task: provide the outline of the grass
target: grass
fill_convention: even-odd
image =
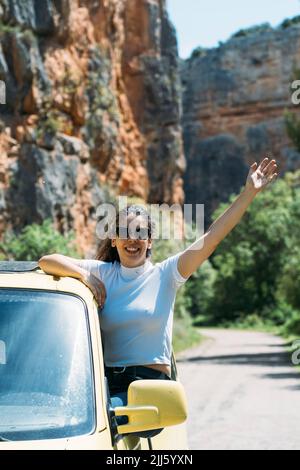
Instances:
[[[269,333],[276,335],[284,336],[282,332],[282,327],[277,325],[272,324],[271,321],[265,321],[255,314],[250,315],[243,320],[240,319],[235,321],[224,321],[219,324],[212,324],[206,320],[208,319],[202,315],[197,316],[199,317],[194,317],[193,322],[194,326],[203,327],[220,328],[239,330],[253,331]]]
[[[173,348],[175,353],[177,353],[190,348],[194,346],[199,345],[204,340],[204,336],[199,333],[199,329],[194,327],[188,319],[175,319],[174,323],[173,334]]]
[[[226,328],[234,330],[240,330],[258,332],[268,333],[276,335],[281,335],[280,330],[281,332],[280,327],[268,324],[260,323],[251,325],[251,324],[244,323],[238,322],[240,323],[230,323],[222,325],[221,326],[222,328]]]

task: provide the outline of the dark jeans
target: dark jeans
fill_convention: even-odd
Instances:
[[[169,376],[162,372],[143,366],[131,366],[129,367],[105,367],[105,372],[108,382],[111,398],[111,403],[113,408],[119,406],[127,406],[127,391],[130,383],[136,380],[171,380]],[[145,438],[153,437],[160,433],[163,429],[157,429],[153,430],[130,434],[132,435]],[[128,423],[128,418],[125,416],[116,417],[118,426],[119,425]]]

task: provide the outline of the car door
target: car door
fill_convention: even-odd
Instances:
[[[115,450],[147,450],[170,449],[187,449],[187,435],[185,423],[180,425],[172,426],[164,428],[162,432],[153,438],[140,438],[129,434],[125,436],[117,434],[112,415],[112,414],[109,410],[109,403],[107,407],[109,423],[110,421],[110,429]],[[175,357],[172,353],[171,372],[172,380],[178,380],[178,376]]]

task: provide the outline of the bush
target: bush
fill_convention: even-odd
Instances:
[[[34,224],[28,226],[23,229],[19,235],[8,233],[4,236],[4,241],[0,243],[0,255],[2,259],[30,261],[36,261],[44,255],[58,252],[67,256],[76,257],[80,256],[74,244],[74,235],[72,231],[67,235],[62,235],[56,230],[54,228],[50,220],[45,220],[42,225]]]
[[[278,283],[277,293],[278,299],[287,299],[290,305],[294,308],[300,310],[300,246],[294,246],[289,253],[285,264],[283,268],[281,276]]]
[[[289,236],[287,242],[287,249],[284,255],[284,263],[278,281],[276,294],[278,302],[284,301],[290,305],[296,310],[300,311],[300,295],[299,291],[300,279],[300,171],[288,175],[286,177],[288,184],[292,189],[292,200],[289,206],[290,219],[289,221],[288,228]]]
[[[230,325],[235,324],[248,327],[271,326],[283,326],[293,317],[294,321],[298,322],[296,312],[300,311],[300,296],[299,292],[300,272],[300,201],[300,172],[286,174],[284,178],[271,185],[254,200],[242,220],[220,244],[205,268],[205,263],[191,279],[187,285],[187,293],[191,301],[190,313],[196,317],[197,323]],[[212,216],[214,221],[226,208],[227,204],[221,204]],[[230,202],[237,196],[232,195]]]
[[[282,329],[282,333],[287,336],[291,336],[290,335],[298,337],[300,336],[300,311],[293,310],[291,309],[289,313],[289,317],[286,322],[283,328]]]
[[[236,319],[234,322],[225,322],[224,325],[226,327],[242,329],[261,330],[261,331],[266,329],[266,322],[263,321],[261,317],[256,312],[245,317]]]
[[[196,48],[192,51],[190,58],[191,60],[196,59],[196,58],[205,56],[208,50],[200,46]]]
[[[282,29],[286,29],[292,26],[296,25],[300,23],[300,15],[293,17],[295,18],[286,19],[281,23],[280,28]]]
[[[272,31],[272,26],[268,23],[264,23],[260,25],[255,25],[255,26],[239,30],[239,31],[235,33],[230,37],[233,38],[246,37],[256,35],[267,32]]]
[[[191,347],[196,344],[199,344],[202,338],[198,330],[193,327],[192,321],[190,317],[182,319],[178,319],[174,322],[173,335],[173,346],[175,353],[177,353],[183,350]]]
[[[296,114],[288,111],[286,111],[284,115],[285,123],[286,130],[289,137],[293,143],[297,151],[300,152],[300,120]]]
[[[186,285],[186,290],[185,295],[190,299],[189,312],[195,319],[197,323],[209,323],[209,318],[207,318],[208,311],[214,295],[214,285],[217,273],[208,259],[189,279]]]
[[[264,320],[265,324],[272,326],[280,327],[286,324],[287,320],[289,320],[293,313],[293,309],[291,305],[285,299],[281,299],[273,306],[268,306],[268,305],[264,307],[262,316]]]

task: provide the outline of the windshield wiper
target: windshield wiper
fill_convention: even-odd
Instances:
[[[0,442],[9,442],[10,440],[5,438],[1,436],[0,437]]]

